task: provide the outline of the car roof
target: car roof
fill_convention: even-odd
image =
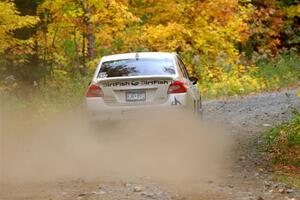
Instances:
[[[137,54],[139,58],[154,58],[169,59],[173,59],[175,53],[165,52],[137,52],[133,53],[129,53],[119,54],[110,55],[102,57],[102,62],[112,61],[114,60],[131,59],[135,59],[137,56]]]

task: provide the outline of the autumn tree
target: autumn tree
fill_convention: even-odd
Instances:
[[[256,58],[273,58],[284,50],[292,48],[299,52],[300,15],[298,0],[207,0],[203,1],[193,0],[35,0],[31,1],[23,0],[7,0],[0,3],[0,25],[4,27],[0,32],[0,53],[5,53],[5,57],[0,62],[6,62],[10,60],[10,64],[2,64],[2,76],[9,74],[23,74],[21,79],[30,83],[42,77],[52,78],[71,77],[85,75],[92,72],[96,66],[100,56],[117,53],[147,51],[174,51],[179,53],[187,64],[190,74],[200,78],[202,84],[221,83],[233,81],[232,85],[240,85],[242,80],[253,84],[247,75],[255,71]],[[34,56],[38,62],[35,64],[30,61]],[[17,3],[18,12],[13,2]],[[30,17],[25,14],[36,15]]]
[[[0,27],[1,25],[0,34],[0,53],[3,53],[10,48],[20,45],[24,46],[25,45],[31,45],[32,40],[23,40],[17,39],[14,35],[14,31],[26,27],[31,27],[35,25],[38,21],[38,17],[26,16],[21,16],[19,11],[17,11],[17,10],[14,3],[10,1],[1,1],[0,4]]]
[[[248,30],[249,38],[246,43],[242,44],[241,51],[245,53],[246,56],[251,58],[253,54],[257,54],[262,55],[263,58],[270,58],[282,53],[282,49],[299,48],[300,41],[299,37],[300,29],[300,21],[299,2],[295,0],[281,0],[277,1],[273,0],[257,0],[252,2],[254,9],[252,13],[247,20],[249,29]]]
[[[0,62],[0,88],[3,83],[8,81],[8,82],[12,79],[19,79],[24,78],[20,72],[25,69],[21,67],[23,64],[28,62],[28,56],[32,55],[33,53],[34,42],[32,38],[28,38],[16,37],[16,31],[21,30],[25,28],[30,28],[36,25],[39,21],[37,17],[33,16],[26,16],[22,15],[17,9],[15,5],[12,1],[0,1],[0,49],[0,53],[1,57]],[[8,76],[11,79],[7,79]]]
[[[239,53],[236,47],[237,43],[241,42],[247,39],[248,35],[246,31],[248,27],[246,21],[248,16],[251,11],[251,5],[240,5],[237,0],[198,1],[194,0],[188,1],[166,0],[146,0],[142,1],[136,0],[132,2],[133,12],[142,19],[142,29],[137,29],[136,36],[128,39],[128,43],[138,42],[139,45],[143,45],[144,49],[156,51],[176,51],[182,54],[187,62],[190,64],[190,72],[200,76],[207,77],[213,81],[217,81],[225,70],[229,70],[238,64],[239,60]]]
[[[95,58],[95,55],[99,55],[99,51],[105,47],[110,48],[115,36],[124,30],[132,21],[136,20],[133,15],[129,12],[125,1],[111,0],[46,0],[39,8],[39,13],[42,17],[42,22],[44,25],[44,29],[40,31],[39,38],[44,41],[42,45],[44,53],[44,59],[49,60],[53,63],[59,62],[59,64],[63,64],[65,69],[72,65],[71,69],[77,69],[82,68],[85,72],[87,68],[87,63]]]

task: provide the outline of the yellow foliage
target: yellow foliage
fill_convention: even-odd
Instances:
[[[180,48],[185,49],[187,44],[186,43],[186,38],[190,37],[189,31],[185,29],[183,25],[175,23],[170,23],[166,25],[148,26],[144,27],[144,33],[141,38],[146,44],[146,46],[150,47],[154,51],[175,51]]]
[[[45,52],[50,53],[48,58],[56,62],[58,61],[61,65],[66,66],[73,60],[72,64],[76,63],[78,69],[80,64],[80,59],[87,56],[88,52],[88,35],[90,32],[95,40],[94,48],[96,53],[99,48],[112,48],[115,38],[119,36],[127,27],[131,23],[139,21],[132,13],[128,11],[127,1],[123,0],[88,0],[84,1],[70,0],[45,0],[38,8],[38,13],[45,17],[41,20],[46,24],[46,30],[39,31],[37,38],[40,42],[41,49],[43,48]],[[84,65],[88,68],[90,65],[91,61],[85,58]]]
[[[13,35],[13,31],[21,28],[34,26],[38,21],[38,17],[28,16],[20,16],[20,14],[16,9],[15,4],[11,1],[5,0],[7,1],[0,1],[0,20],[1,18],[0,24],[1,28],[0,29],[0,53],[3,53],[5,49],[9,48],[7,47],[12,47],[18,44],[22,44],[24,41],[19,40],[14,37]]]
[[[288,17],[293,18],[293,17],[298,16],[299,18],[300,14],[300,5],[293,5],[295,6],[291,6],[285,9],[285,11]]]
[[[143,0],[149,6],[142,6],[136,9],[134,13],[138,16],[142,16],[146,14],[148,17],[142,22],[144,26],[127,36],[122,37],[127,45],[131,45],[134,43],[142,49],[153,51],[172,51],[183,52],[191,57],[189,64],[189,71],[195,72],[194,66],[200,67],[201,75],[213,81],[217,81],[221,79],[225,69],[228,68],[236,69],[238,73],[243,73],[246,69],[239,64],[239,53],[235,45],[236,43],[247,40],[248,36],[247,32],[248,28],[246,21],[249,15],[253,10],[252,5],[243,6],[239,5],[238,0],[218,0],[194,1],[159,0]],[[193,60],[198,60],[198,63],[193,63]]]

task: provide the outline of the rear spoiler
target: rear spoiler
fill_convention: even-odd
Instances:
[[[105,83],[119,81],[121,82],[126,81],[135,81],[152,80],[173,80],[174,78],[174,76],[158,75],[154,75],[156,76],[143,76],[127,77],[117,77],[105,78],[99,79],[95,82],[98,83]]]

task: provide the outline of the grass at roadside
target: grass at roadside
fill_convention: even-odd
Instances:
[[[294,175],[288,175],[284,173],[280,173],[280,171],[274,178],[276,181],[284,183],[288,185],[296,188],[300,188],[300,177],[295,177],[295,173]]]
[[[275,172],[275,179],[279,181],[284,182],[295,187],[300,188],[300,112],[293,108],[294,118],[289,122],[284,123],[278,126],[273,128],[268,132],[266,136],[267,142],[266,149],[268,158],[273,165]]]
[[[300,167],[300,113],[296,112],[294,119],[291,122],[285,123],[274,128],[270,130],[267,136],[268,144],[267,150],[269,154],[269,158],[271,159],[274,164],[279,164],[294,167]]]

